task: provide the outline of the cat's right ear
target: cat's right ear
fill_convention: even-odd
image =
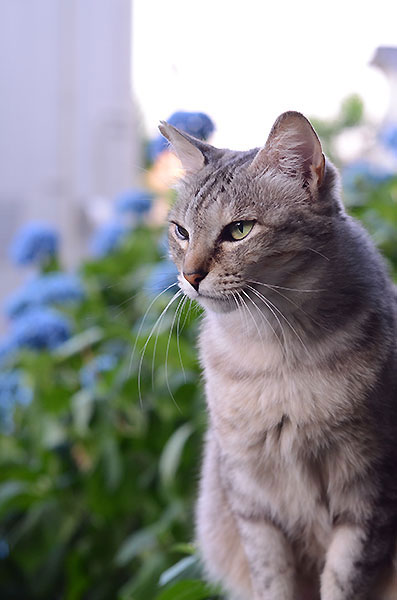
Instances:
[[[202,169],[205,165],[209,163],[211,159],[217,151],[214,147],[176,128],[165,121],[161,121],[159,128],[161,133],[170,143],[174,152],[180,160],[184,169],[189,173],[194,173]]]
[[[324,177],[325,160],[322,150],[320,141],[310,122],[300,113],[293,111],[288,111],[279,116],[272,128],[265,146],[257,154],[250,167],[253,172],[262,172],[270,167],[280,171],[291,177],[300,179],[315,194]]]

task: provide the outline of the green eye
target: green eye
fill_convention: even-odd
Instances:
[[[189,235],[186,229],[177,224],[175,224],[175,230],[177,237],[183,240],[185,240],[189,239]]]
[[[245,221],[240,221],[232,223],[226,227],[225,231],[226,235],[226,239],[231,239],[229,240],[237,241],[242,239],[246,237],[251,231],[254,225],[255,221],[253,220],[249,220]]]

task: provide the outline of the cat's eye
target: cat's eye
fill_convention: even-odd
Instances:
[[[252,220],[241,221],[233,222],[225,228],[224,233],[224,238],[230,241],[237,241],[242,239],[246,237],[251,231],[256,221]]]
[[[177,224],[175,224],[175,232],[178,238],[182,240],[188,240],[189,238],[189,234],[186,229]]]

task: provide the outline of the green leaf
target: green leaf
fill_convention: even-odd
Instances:
[[[171,587],[165,590],[156,597],[156,600],[206,600],[212,598],[217,592],[212,588],[200,580],[185,580],[177,583]]]
[[[80,333],[74,336],[64,343],[57,349],[54,352],[54,356],[60,360],[63,360],[81,352],[95,343],[99,342],[104,336],[103,330],[99,327],[95,326]]]
[[[124,566],[139,554],[154,547],[157,542],[157,533],[156,528],[152,527],[135,532],[125,540],[115,557],[115,564],[119,566]]]
[[[172,546],[171,551],[181,553],[181,554],[194,555],[197,550],[196,546],[192,543],[177,543]]]
[[[343,100],[340,112],[341,125],[344,127],[350,127],[358,125],[361,121],[363,116],[363,108],[364,110],[363,102],[359,95],[353,94]]]
[[[193,555],[188,557],[183,558],[174,565],[162,573],[159,580],[159,585],[164,586],[168,584],[173,581],[178,581],[182,579],[189,579],[194,578],[200,576],[200,570],[199,561],[197,556]]]
[[[165,531],[169,530],[171,523],[181,510],[179,504],[175,502],[169,506],[159,520],[152,525],[146,528],[133,533],[126,538],[115,557],[115,563],[119,566],[123,566],[136,556],[155,547],[157,543],[158,536]]]
[[[164,564],[166,557],[164,553],[151,553],[145,560],[137,571],[135,571],[133,575],[122,587],[119,593],[118,600],[147,600],[154,597],[158,590],[157,586],[158,574],[164,568]]]
[[[9,481],[0,485],[0,505],[14,498],[19,495],[25,491],[27,487],[25,482],[17,481]]]
[[[51,417],[47,417],[42,420],[40,425],[42,442],[43,446],[48,448],[52,448],[63,443],[66,440],[67,434],[66,430],[61,421]]]
[[[186,423],[174,432],[169,439],[164,448],[159,461],[159,471],[162,482],[165,487],[170,487],[174,481],[177,470],[180,463],[182,452],[187,440],[193,432],[193,428],[190,423]]]
[[[82,435],[87,432],[89,423],[93,413],[95,400],[91,390],[82,389],[72,397],[71,404],[72,413],[75,426],[78,433]]]

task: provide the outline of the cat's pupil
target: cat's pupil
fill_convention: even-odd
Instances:
[[[189,237],[189,235],[186,229],[185,229],[179,225],[176,225],[175,229],[176,229],[177,234],[180,239],[188,239]]]
[[[237,222],[236,225],[240,232],[243,233],[244,231],[244,226],[243,222]]]

